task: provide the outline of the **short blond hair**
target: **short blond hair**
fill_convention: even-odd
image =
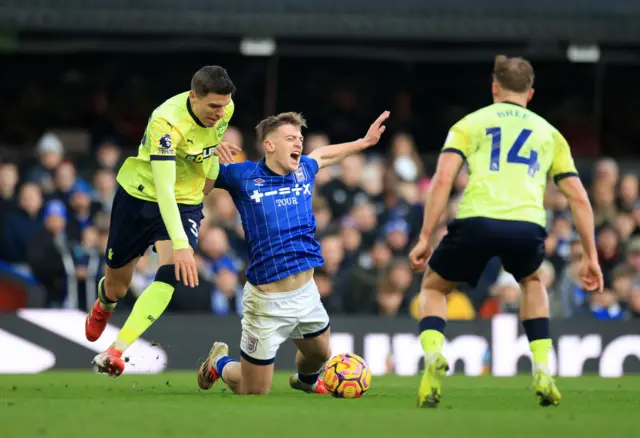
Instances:
[[[495,59],[493,73],[493,80],[505,89],[517,93],[522,93],[527,92],[532,88],[534,81],[534,71],[530,62],[520,57],[509,58],[504,55],[498,55]]]
[[[293,112],[284,112],[286,113],[281,113],[274,116],[270,116],[258,123],[258,124],[255,128],[257,137],[260,142],[263,142],[268,134],[274,131],[284,125],[292,125],[298,128],[307,127],[306,121],[301,113]]]

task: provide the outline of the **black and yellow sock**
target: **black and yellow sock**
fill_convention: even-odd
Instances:
[[[105,277],[103,276],[100,280],[98,284],[97,293],[101,306],[105,311],[111,311],[117,306],[117,301],[113,301],[107,297],[104,284],[105,282]]]
[[[441,353],[444,343],[444,330],[446,323],[445,319],[435,316],[427,316],[421,320],[419,325],[420,335],[420,339],[425,355],[425,360],[429,360],[435,353]]]
[[[172,297],[176,282],[174,270],[174,265],[164,265],[159,268],[154,281],[139,297],[136,302],[129,317],[122,328],[115,341],[113,347],[121,351],[125,350],[131,345],[157,320],[167,307]]]
[[[549,353],[552,347],[552,341],[550,337],[550,323],[549,318],[535,318],[537,319],[524,320],[522,321],[529,343],[533,358],[533,362],[534,370],[542,370],[549,373]]]

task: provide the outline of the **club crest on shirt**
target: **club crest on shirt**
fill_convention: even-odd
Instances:
[[[247,335],[245,344],[243,350],[247,353],[255,353],[256,349],[257,349],[258,339],[252,336],[248,336]]]
[[[307,175],[305,169],[303,165],[300,165],[295,173],[295,178],[297,182],[301,183],[307,180]]]

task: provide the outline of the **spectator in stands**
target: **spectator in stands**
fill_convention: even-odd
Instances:
[[[329,314],[335,313],[339,313],[343,310],[340,301],[340,297],[334,293],[334,282],[330,276],[322,266],[314,271],[314,280],[317,286],[320,297],[323,305]]]
[[[316,223],[316,237],[321,238],[328,230],[332,220],[332,216],[330,208],[326,198],[320,195],[315,195],[312,201],[312,208],[315,215]]]
[[[630,240],[636,229],[635,221],[631,212],[629,211],[620,211],[616,216],[614,225],[620,236],[621,241],[625,247],[626,243]]]
[[[346,157],[340,164],[340,171],[339,178],[333,180],[320,189],[321,194],[326,197],[331,209],[334,219],[340,219],[350,211],[354,206],[368,201],[367,193],[361,188],[360,183],[362,172],[365,162],[364,156],[357,154]]]
[[[343,264],[341,268],[343,270],[347,270],[355,264],[357,256],[361,249],[362,245],[362,236],[360,232],[353,224],[345,223],[343,222],[340,232],[340,238],[341,236],[344,252],[344,257]]]
[[[212,310],[215,315],[227,315],[231,314],[242,315],[243,311],[242,301],[243,293],[243,288],[239,282],[237,269],[231,259],[225,258],[213,264],[212,269],[215,276],[214,287],[211,293],[211,306]]]
[[[122,149],[115,141],[109,140],[101,143],[96,152],[96,159],[97,169],[101,169],[110,170],[116,174],[123,161],[122,158]]]
[[[101,210],[110,213],[117,186],[116,175],[113,171],[105,169],[98,169],[93,178],[93,183],[94,191],[92,196],[99,205]]]
[[[389,159],[388,167],[393,168],[396,173],[402,180],[410,182],[415,182],[425,175],[423,164],[412,136],[404,132],[399,132],[391,139],[391,149]]]
[[[634,282],[635,271],[633,267],[627,264],[621,264],[615,268],[612,274],[612,288],[617,300],[624,309],[626,309],[629,301]]]
[[[54,170],[59,166],[64,156],[64,146],[61,140],[53,133],[46,133],[40,139],[36,147],[36,151],[38,159],[38,163],[26,171],[26,180],[38,184],[45,195],[53,193],[55,189],[54,180]]]
[[[610,288],[605,288],[603,293],[596,293],[590,294],[590,308],[593,318],[601,320],[618,320],[623,318],[624,314],[624,310],[618,301],[614,292]]]
[[[361,185],[363,189],[367,194],[370,202],[374,208],[374,215],[378,215],[383,213],[385,208],[383,192],[384,186],[384,179],[385,169],[383,160],[374,158],[369,160],[362,171]]]
[[[233,158],[235,163],[243,162],[247,159],[246,152],[243,147],[243,136],[241,131],[237,128],[233,126],[229,126],[225,132],[223,139],[223,141],[236,145],[244,149]]]
[[[213,282],[215,281],[215,276],[218,269],[217,266],[234,266],[234,271],[237,272],[239,263],[233,251],[230,247],[226,232],[221,227],[213,226],[205,232],[200,234],[199,245],[200,252],[202,256],[200,257],[199,270],[203,277]]]
[[[6,215],[10,212],[15,209],[16,205],[16,195],[15,197],[16,186],[18,182],[18,170],[15,164],[7,162],[8,163],[0,163],[0,227],[3,225]]]
[[[640,199],[638,199],[634,204],[632,211],[632,216],[634,219],[636,226],[635,230],[633,234],[635,236],[640,236]]]
[[[326,297],[327,301],[334,312],[338,312],[342,310],[342,305],[344,294],[349,292],[344,289],[344,285],[347,272],[343,270],[344,254],[344,249],[341,237],[337,234],[329,234],[323,238],[320,242],[322,249],[322,254],[325,263],[322,270],[331,280],[332,285],[330,296]]]
[[[594,179],[592,185],[594,187],[601,185],[613,189],[617,185],[620,173],[618,164],[613,158],[604,158],[597,161],[595,165]]]
[[[26,183],[20,188],[18,202],[18,208],[7,215],[2,228],[2,234],[0,253],[0,258],[11,263],[22,264],[27,262],[27,254],[28,244],[32,235],[36,234],[42,227],[42,221],[39,214],[43,204],[42,194],[39,187],[34,183]]]
[[[379,237],[378,228],[378,221],[375,209],[372,203],[363,203],[354,207],[349,216],[353,221],[354,226],[360,231],[362,239],[362,244],[365,249],[369,248]]]
[[[587,292],[583,291],[579,279],[579,271],[582,258],[583,249],[576,235],[571,242],[569,250],[568,263],[559,277],[557,283],[554,294],[551,298],[552,302],[551,308],[556,310],[555,314],[566,318],[578,315],[584,314],[585,310],[585,306],[588,296]]]
[[[49,197],[49,199],[57,199],[62,201],[67,207],[69,204],[69,199],[75,184],[78,180],[76,174],[76,169],[74,164],[70,161],[62,161],[55,169],[53,174],[54,182],[54,191]]]
[[[628,314],[627,312],[628,317],[635,319],[640,319],[640,282],[635,282],[629,297],[628,306]]]
[[[93,224],[96,215],[102,211],[100,203],[92,200],[91,195],[92,188],[87,184],[78,181],[73,187],[71,191],[71,195],[69,199],[69,221],[77,223],[77,228],[83,230]]]
[[[385,174],[384,179],[384,190],[383,194],[384,200],[384,211],[378,218],[379,224],[384,224],[394,219],[404,219],[409,225],[409,229],[411,232],[410,238],[414,239],[422,226],[422,206],[412,206],[401,196],[398,187],[400,179],[393,170],[388,169]]]
[[[19,178],[17,166],[15,164],[7,162],[0,164],[0,202],[2,202],[3,211],[6,207],[10,208],[13,207],[15,202],[15,193]]]
[[[634,204],[640,195],[639,181],[637,176],[633,174],[625,174],[620,181],[617,201],[619,210],[628,211],[632,209]]]
[[[395,316],[408,314],[410,299],[408,292],[413,279],[413,274],[407,260],[403,259],[393,260],[386,274],[381,277],[375,295],[375,301],[371,307],[371,313],[382,316]]]
[[[627,247],[626,258],[626,262],[635,270],[636,276],[640,276],[640,235],[632,239],[629,243]]]
[[[71,281],[75,281],[78,298],[78,307],[84,309],[89,309],[97,296],[90,298],[87,303],[87,289],[89,288],[97,294],[97,286],[98,280],[102,277],[104,263],[99,246],[99,231],[93,226],[85,226],[82,231],[82,237],[80,242],[71,242],[71,253],[75,270],[74,277]]]
[[[384,225],[384,235],[386,236],[386,240],[392,252],[395,257],[402,257],[408,255],[407,246],[408,248],[410,227],[408,223],[403,219],[393,219]]]
[[[597,248],[599,260],[602,269],[605,285],[611,285],[611,274],[614,267],[620,262],[621,258],[620,236],[615,228],[610,223],[605,223],[599,230],[597,234]]]
[[[345,279],[344,286],[345,292],[343,300],[344,310],[348,313],[361,313],[368,310],[362,303],[368,303],[373,301],[373,296],[380,278],[382,278],[386,272],[392,257],[391,251],[385,241],[379,240],[367,251],[361,254],[356,263],[348,272]]]
[[[314,132],[309,134],[305,137],[304,146],[304,153],[307,155],[319,148],[330,144],[328,135],[326,133],[318,132]]]
[[[73,269],[73,262],[70,250],[71,246],[66,233],[67,220],[68,214],[65,206],[60,200],[54,200],[47,203],[44,210],[44,228],[32,236],[27,247],[27,257],[28,263],[34,276],[47,291],[46,302],[47,307],[58,307],[62,305],[66,295],[67,274]]]
[[[211,221],[211,223],[223,229],[226,234],[230,247],[238,257],[248,262],[248,248],[244,238],[244,234],[239,216],[231,197],[226,191],[217,190],[207,198],[211,199],[211,207],[205,215],[205,218]]]

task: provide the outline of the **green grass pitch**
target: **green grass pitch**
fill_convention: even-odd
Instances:
[[[287,388],[287,374],[276,374],[271,395],[264,397],[235,397],[219,382],[210,392],[197,389],[195,373],[172,372],[159,375],[123,376],[115,379],[86,372],[51,372],[36,375],[0,375],[0,436],[9,438],[52,437],[60,438],[233,437],[241,438],[284,437],[399,437],[477,438],[578,437],[601,436],[613,438],[638,435],[637,411],[640,406],[640,377],[632,376],[619,379],[602,379],[594,376],[557,380],[564,399],[559,407],[542,408],[537,405],[529,388],[530,376],[507,378],[450,376],[446,379],[442,402],[438,409],[417,409],[416,402],[417,377],[374,376],[371,389],[361,400],[346,400],[299,393]]]

